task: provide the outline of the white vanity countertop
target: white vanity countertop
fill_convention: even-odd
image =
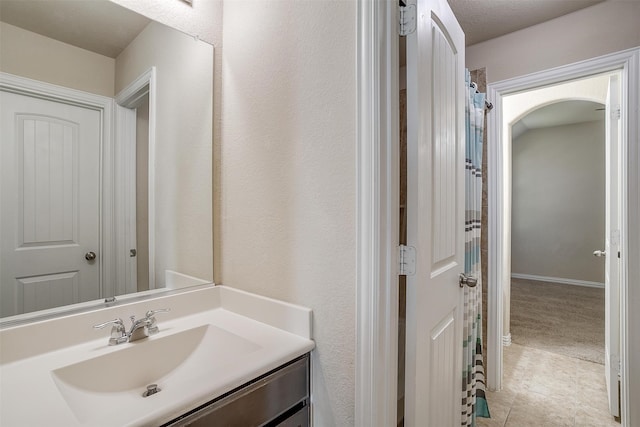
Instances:
[[[222,286],[207,285],[182,293],[6,329],[0,331],[0,423],[1,427],[46,426],[133,426],[160,425],[314,349],[314,343],[311,339],[311,310],[301,307]],[[79,390],[59,380],[54,373],[68,366],[77,366],[85,361],[108,360],[106,372],[100,372],[98,384],[130,380],[137,381],[139,364],[154,370],[154,362],[167,363],[167,353],[174,353],[166,346],[178,343],[185,352],[183,342],[173,338],[186,336],[196,330],[211,332],[229,346],[229,352],[214,348],[208,353],[198,353],[197,365],[191,358],[189,368],[178,368],[164,376],[166,382],[164,390],[162,378],[157,381],[162,391],[146,398],[140,397],[145,388],[112,392],[101,390]],[[157,314],[158,334],[139,341],[112,346],[107,346],[110,329],[94,330],[92,325],[119,317],[128,325],[130,315],[143,316],[146,310],[170,308],[172,312]],[[115,357],[121,351],[124,359]],[[135,360],[128,362],[128,354]]]

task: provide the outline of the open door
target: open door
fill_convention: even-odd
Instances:
[[[605,148],[606,175],[605,218],[605,252],[597,251],[593,255],[605,256],[605,373],[610,413],[615,416],[620,416],[619,380],[620,366],[620,304],[619,281],[620,255],[619,187],[620,183],[619,170],[620,102],[619,76],[610,77],[606,106],[605,127],[606,131]]]
[[[415,0],[406,7],[415,11],[416,29],[407,36],[407,246],[416,248],[415,273],[407,276],[406,365],[405,402],[405,425],[431,427],[460,425],[461,416],[462,352],[462,302],[463,292],[459,285],[459,275],[464,269],[464,159],[465,139],[464,116],[464,34],[445,0]]]

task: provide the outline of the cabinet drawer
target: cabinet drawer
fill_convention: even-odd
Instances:
[[[297,405],[306,411],[306,403],[309,396],[309,355],[304,356],[257,379],[167,424],[172,427],[182,426],[203,427],[240,427],[261,426],[278,417]],[[287,426],[293,424],[281,424]]]

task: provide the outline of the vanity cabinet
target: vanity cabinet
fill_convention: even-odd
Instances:
[[[163,425],[169,427],[187,426],[194,427],[247,427],[252,426],[305,427],[309,426],[309,398],[310,388],[309,384],[310,370],[309,354],[306,354],[211,401]]]

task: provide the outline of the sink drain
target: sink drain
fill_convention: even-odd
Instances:
[[[147,389],[142,395],[143,397],[147,397],[157,393],[161,391],[157,384],[151,384],[146,387]]]

